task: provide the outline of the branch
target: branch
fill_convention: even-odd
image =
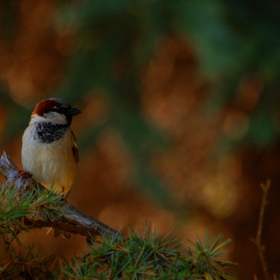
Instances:
[[[36,228],[51,227],[72,233],[81,235],[91,239],[91,237],[106,237],[119,235],[117,231],[104,224],[98,220],[80,211],[70,204],[66,202],[64,198],[61,198],[61,203],[58,204],[57,208],[62,214],[54,218],[44,217],[37,217],[33,219],[28,218],[27,225],[32,228]],[[0,159],[0,173],[8,180],[0,187],[4,188],[5,186],[13,184],[17,189],[26,192],[32,192],[35,188],[44,189],[44,187],[29,176],[25,176],[29,173],[22,170],[18,169],[9,156],[4,152]]]
[[[253,241],[256,244],[259,255],[259,256],[261,263],[263,272],[266,280],[269,280],[270,278],[268,270],[268,268],[264,255],[264,251],[265,247],[262,245],[261,240],[262,235],[263,223],[265,208],[267,204],[267,194],[271,184],[270,180],[267,180],[265,184],[261,183],[260,185],[262,189],[263,193],[259,217],[258,227],[256,237]]]

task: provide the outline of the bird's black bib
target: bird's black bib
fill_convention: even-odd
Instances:
[[[60,139],[63,135],[68,127],[68,125],[66,124],[54,124],[47,122],[43,122],[45,123],[38,123],[36,127],[36,132],[34,136],[34,139],[44,143],[51,143]]]

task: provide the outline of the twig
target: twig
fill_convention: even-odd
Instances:
[[[261,183],[260,185],[262,190],[263,190],[263,194],[260,211],[258,226],[256,237],[254,240],[253,240],[257,247],[264,275],[266,280],[270,280],[270,276],[269,276],[267,263],[266,263],[264,255],[264,249],[265,249],[264,245],[261,244],[261,240],[263,225],[263,221],[264,217],[265,207],[267,204],[267,194],[271,184],[270,180],[267,180],[265,184]]]
[[[51,227],[55,228],[72,233],[81,235],[85,236],[89,239],[100,236],[104,237],[113,236],[111,235],[122,237],[117,231],[113,229],[96,219],[80,211],[70,204],[68,203],[62,198],[59,204],[58,208],[62,214],[54,218],[50,219],[49,217],[41,217],[34,219],[28,218],[27,225],[31,228],[36,228]],[[5,187],[5,185],[14,184],[14,186],[25,191],[31,191],[35,188],[45,188],[33,179],[27,176],[19,176],[23,171],[18,169],[7,154],[4,152],[0,159],[0,173],[7,178],[7,182],[1,187]]]

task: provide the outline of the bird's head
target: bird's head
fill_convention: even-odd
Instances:
[[[50,99],[45,99],[39,102],[36,106],[32,114],[31,119],[31,123],[36,122],[49,122],[62,124],[66,124],[70,125],[72,121],[72,116],[76,115],[81,113],[81,111],[73,107],[67,102],[60,98],[48,98]]]

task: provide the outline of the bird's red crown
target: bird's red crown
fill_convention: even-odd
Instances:
[[[60,106],[61,104],[57,101],[53,99],[46,99],[44,100],[43,100],[37,104],[32,114],[33,115],[38,114],[36,115],[42,116],[56,106]]]

